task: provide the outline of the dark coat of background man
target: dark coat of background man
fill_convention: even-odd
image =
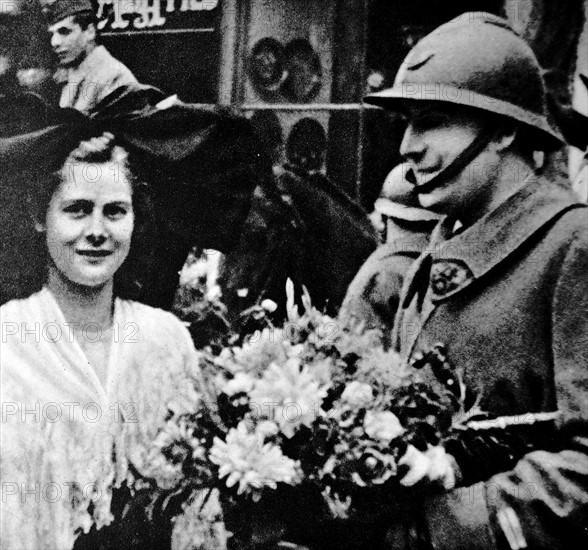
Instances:
[[[88,115],[98,103],[119,87],[136,84],[137,80],[126,66],[111,55],[104,46],[97,43],[96,18],[90,0],[42,0],[43,10],[47,18],[51,45],[58,59],[59,66],[54,79],[63,86],[58,106],[74,108]]]

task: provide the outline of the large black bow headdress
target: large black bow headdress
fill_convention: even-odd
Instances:
[[[157,90],[147,87],[139,90],[118,90],[89,118],[63,110],[49,118],[51,125],[26,134],[0,138],[0,186],[2,209],[0,220],[0,275],[4,301],[29,290],[23,275],[42,270],[43,266],[31,265],[23,238],[30,223],[26,210],[26,195],[31,185],[42,185],[44,177],[62,166],[68,155],[79,142],[107,131],[115,135],[116,141],[128,150],[134,172],[151,187],[160,242],[153,245],[167,255],[175,249],[175,258],[162,258],[162,269],[178,270],[190,245],[226,251],[232,247],[249,210],[251,198],[255,186],[271,180],[271,167],[259,145],[249,121],[222,108],[209,108],[176,102],[164,110],[154,106],[162,97]]]

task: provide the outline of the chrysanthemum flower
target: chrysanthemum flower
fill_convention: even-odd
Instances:
[[[250,394],[252,407],[256,406],[262,413],[278,424],[282,433],[288,438],[292,437],[300,425],[310,426],[315,419],[320,405],[326,395],[327,387],[321,385],[306,366],[302,367],[299,358],[290,358],[282,365],[272,364],[257,383]]]
[[[373,392],[370,385],[356,381],[353,381],[347,384],[341,396],[341,400],[353,408],[361,408],[369,406],[373,400]]]
[[[334,343],[341,356],[352,354],[362,357],[367,356],[372,350],[381,348],[381,332],[377,330],[363,330],[359,328],[353,330],[349,329],[345,330],[340,330]]]
[[[201,442],[193,435],[191,427],[182,419],[169,420],[164,428],[160,431],[149,450],[148,458],[145,462],[144,474],[155,479],[161,488],[171,488],[181,480],[183,466],[186,461],[205,460],[206,451]]]
[[[253,388],[254,382],[253,378],[248,374],[244,372],[238,372],[232,379],[227,381],[221,388],[224,393],[229,396],[235,395],[239,393],[246,393],[250,392]]]
[[[209,455],[211,462],[219,466],[219,478],[227,478],[226,483],[227,487],[232,487],[238,484],[238,495],[250,491],[254,496],[264,487],[276,488],[277,483],[295,484],[299,475],[299,463],[283,455],[279,447],[270,443],[263,443],[263,438],[258,433],[250,433],[245,422],[240,422],[236,428],[230,430],[226,437],[226,442],[216,436]]]
[[[389,411],[367,411],[364,420],[364,428],[367,435],[372,438],[387,444],[400,435],[405,431],[396,415]]]
[[[217,360],[219,366],[234,374],[238,372],[245,372],[255,376],[261,375],[270,364],[274,362],[281,363],[287,360],[291,346],[289,342],[285,341],[281,329],[267,328],[262,331],[256,333],[246,340],[242,346],[223,350]]]
[[[275,422],[267,420],[263,420],[255,425],[255,430],[256,434],[260,435],[264,440],[269,437],[279,434],[279,426]]]

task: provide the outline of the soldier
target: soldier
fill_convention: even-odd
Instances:
[[[349,286],[342,307],[342,314],[358,319],[368,328],[377,328],[383,330],[386,341],[388,341],[397,309],[404,279],[412,264],[426,248],[432,231],[439,219],[439,215],[420,207],[417,196],[412,191],[412,187],[405,177],[407,166],[402,163],[393,169],[387,177],[383,186],[380,198],[376,200],[373,216],[377,215],[382,221],[384,236],[384,244],[375,251],[361,268]]]
[[[48,30],[51,37],[51,45],[58,58],[59,68],[54,79],[63,86],[59,103],[60,107],[71,107],[89,115],[99,102],[119,87],[137,84],[137,80],[126,66],[111,55],[104,46],[97,43],[96,19],[90,0],[45,0],[43,10],[48,20]]]
[[[419,42],[403,62],[392,88],[366,97],[367,102],[404,113],[408,123],[401,145],[401,155],[411,166],[410,178],[421,206],[445,216],[434,231],[428,249],[413,266],[405,284],[392,338],[394,347],[407,359],[439,342],[445,344],[450,361],[463,372],[465,384],[479,391],[481,409],[500,419],[496,425],[534,425],[540,446],[497,467],[491,453],[446,457],[444,464],[414,449],[401,460],[409,470],[401,482],[424,496],[406,524],[395,523],[388,536],[393,548],[478,549],[512,548],[561,549],[585,547],[588,535],[588,402],[586,398],[588,354],[588,263],[587,211],[570,190],[547,179],[542,173],[539,151],[549,151],[562,145],[563,139],[547,120],[545,88],[540,67],[531,49],[501,18],[485,13],[468,13],[438,28]]]

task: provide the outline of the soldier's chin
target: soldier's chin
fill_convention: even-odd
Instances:
[[[418,194],[427,194],[441,187],[446,183],[444,179],[438,177],[442,172],[435,172],[435,173],[424,175],[424,177],[416,176],[417,183],[415,185],[415,192]]]

